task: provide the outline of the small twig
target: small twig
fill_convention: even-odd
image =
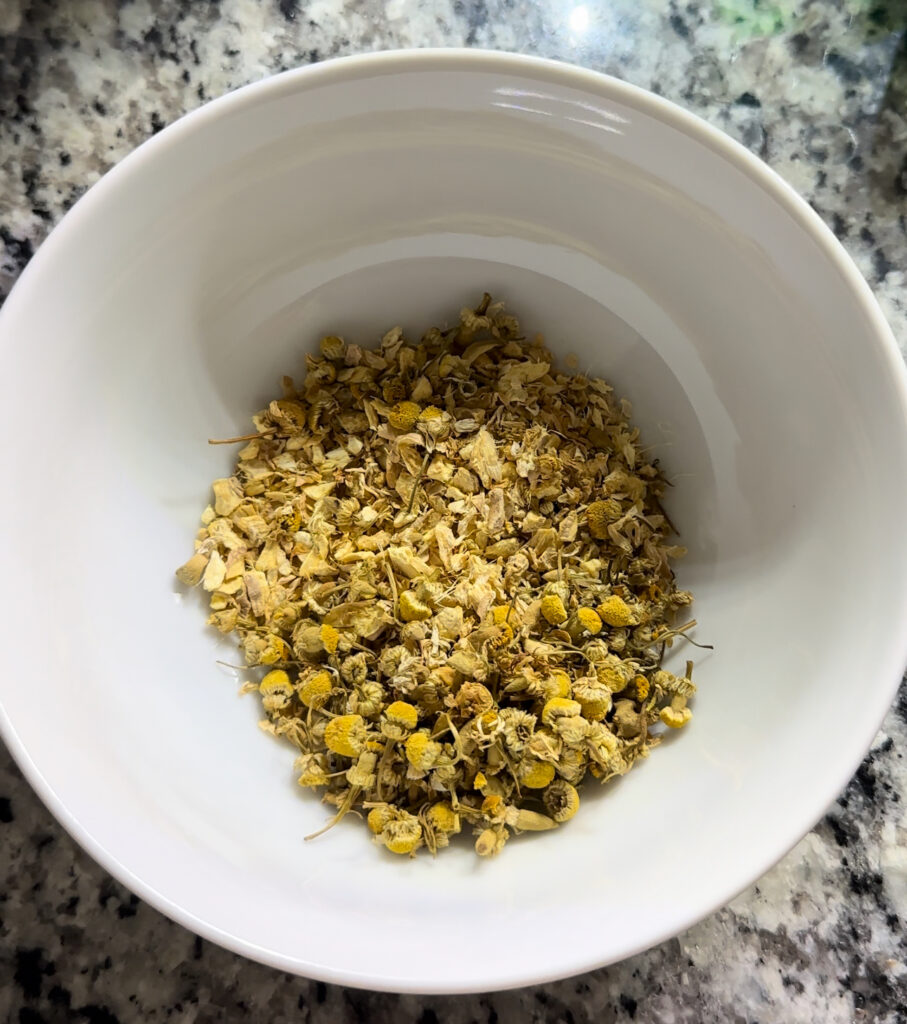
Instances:
[[[701,649],[714,650],[714,645],[704,644],[697,642],[687,635],[687,631],[691,629],[697,625],[697,619],[692,619],[683,625],[666,633],[663,637],[658,638],[663,641],[669,641],[677,637],[682,639]]]
[[[328,831],[341,820],[350,811],[355,800],[359,795],[361,787],[353,786],[347,795],[337,813],[325,826],[315,832],[304,837],[306,841],[314,839]]]
[[[680,533],[664,508],[661,502],[657,497],[653,497],[653,501],[658,511],[662,516],[671,530],[676,536],[680,537]]]
[[[277,428],[270,428],[265,431],[223,439],[208,439],[208,445],[214,445],[231,444],[254,440],[269,437],[277,432]]]
[[[398,593],[395,579],[392,568],[388,560],[385,558],[385,566],[392,595],[393,606],[392,607],[394,618],[398,620]]]
[[[404,513],[404,520],[408,517],[412,509],[422,478],[431,458],[432,452],[426,451],[413,486],[407,507]]]
[[[696,619],[692,619],[677,628],[669,631],[668,636],[683,635],[684,633],[698,624]]]
[[[689,637],[684,634],[681,634],[681,638],[692,644],[694,646],[701,649],[714,650],[714,645],[708,644],[703,644],[696,641]]]

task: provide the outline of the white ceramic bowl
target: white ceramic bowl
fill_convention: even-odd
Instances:
[[[149,140],[77,203],[25,271],[0,318],[3,503],[3,733],[31,783],[59,820],[104,867],[151,904],[205,937],[276,967],[346,984],[414,992],[482,990],[537,982],[611,962],[674,934],[727,900],[767,869],[814,823],[857,766],[889,704],[906,657],[907,545],[898,524],[907,505],[907,391],[900,356],[865,283],[821,221],[766,167],[720,133],[668,103],[614,80],[566,66],[502,54],[444,51],[360,56],[278,76],[212,103]],[[385,856],[353,822],[305,844],[327,812],[293,783],[291,752],[256,730],[257,702],[236,698],[236,677],[214,663],[234,650],[216,642],[171,574],[187,555],[210,480],[227,471],[234,451],[207,446],[206,437],[238,433],[323,331],[374,341],[388,325],[426,326],[488,289],[506,300],[561,353],[576,352],[582,368],[608,377],[635,402],[636,417],[676,484],[670,507],[690,551],[679,578],[696,592],[700,639],[715,643],[714,654],[698,659],[695,723],[621,782],[590,793],[569,828],[512,842],[499,860],[481,863],[467,847],[410,862]]]

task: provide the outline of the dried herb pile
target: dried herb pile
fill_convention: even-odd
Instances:
[[[210,623],[224,634],[236,633],[248,665],[267,667],[262,679],[244,688],[259,690],[266,715],[263,728],[296,744],[298,784],[318,790],[337,811],[329,826],[354,809],[362,811],[377,842],[398,855],[447,847],[451,835],[471,828],[479,855],[496,855],[512,832],[555,828],[577,813],[580,785],[588,774],[603,782],[627,772],[659,742],[650,726],[682,727],[689,719],[693,682],[661,668],[663,650],[695,623],[674,621],[692,596],[676,587],[670,559],[682,553],[659,501],[666,483],[657,465],[646,458],[626,402],[616,399],[605,381],[558,372],[540,338],[524,339],[517,320],[487,296],[450,330],[431,329],[417,342],[392,329],[374,350],[326,336],[299,386],[284,377],[282,395],[254,418],[256,433],[244,438],[233,477],[215,481],[191,559],[176,572],[180,580],[210,592]]]

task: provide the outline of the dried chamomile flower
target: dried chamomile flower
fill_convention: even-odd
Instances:
[[[381,731],[390,739],[402,739],[408,732],[412,732],[419,723],[419,709],[404,700],[394,700],[384,711],[385,723]]]
[[[504,847],[509,834],[505,826],[496,826],[482,831],[475,843],[475,850],[478,855],[484,857],[493,857],[498,855]]]
[[[381,393],[384,401],[391,404],[395,404],[402,401],[407,395],[407,387],[404,381],[394,378],[383,382],[381,388]]]
[[[555,670],[541,682],[541,692],[543,697],[547,700],[554,698],[568,698],[571,694],[571,683],[570,678],[567,673],[561,670]]]
[[[594,635],[601,631],[602,627],[602,620],[594,609],[586,607],[579,607],[575,614],[577,636],[586,633]]]
[[[573,817],[579,808],[580,800],[579,795],[575,787],[568,782],[561,779],[555,781],[544,791],[543,802],[550,816],[558,823],[566,822]]]
[[[423,839],[426,846],[434,854],[437,850],[448,846],[452,836],[461,833],[461,821],[460,814],[454,809],[449,801],[441,801],[433,804],[422,812],[423,823]]]
[[[566,698],[552,698],[547,701],[544,706],[541,717],[542,721],[545,725],[552,725],[558,718],[576,716],[582,714],[582,706],[578,701]]]
[[[328,722],[324,734],[324,741],[327,748],[332,752],[339,755],[349,757],[357,757],[366,745],[367,731],[362,717],[357,714],[347,714],[336,717]]]
[[[344,683],[353,686],[360,686],[366,682],[368,677],[368,664],[365,652],[359,652],[344,659],[340,667],[340,674]]]
[[[678,729],[685,725],[691,720],[692,714],[689,708],[685,706],[679,709],[669,706],[661,709],[659,713],[660,720],[666,725],[672,728]]]
[[[552,722],[553,731],[561,738],[567,747],[579,746],[585,739],[589,731],[589,721],[581,715],[559,717]],[[562,755],[558,759],[559,766]]]
[[[636,675],[631,682],[631,686],[636,700],[642,702],[648,698],[650,690],[650,684],[648,679],[643,675]]]
[[[545,595],[541,602],[541,613],[547,622],[553,625],[558,625],[566,621],[568,617],[563,601],[559,595],[552,593]]]
[[[579,702],[584,717],[591,720],[600,720],[605,718],[612,706],[612,692],[605,683],[601,682],[596,675],[576,680],[573,689],[574,699]]]
[[[407,590],[399,596],[399,617],[403,622],[421,621],[431,618],[432,611],[429,605],[419,599],[413,591]]]
[[[566,745],[559,755],[556,767],[557,775],[574,785],[579,785],[585,776],[588,764],[587,744],[595,723],[582,719],[569,720],[584,722],[585,738],[581,744]]]
[[[258,651],[257,660],[258,664],[265,665],[270,665],[287,660],[289,656],[289,648],[285,641],[279,636],[272,634],[265,638],[263,645]]]
[[[630,608],[622,598],[616,595],[611,595],[599,605],[596,611],[602,622],[613,627],[624,627],[632,623],[633,615]]]
[[[386,703],[386,690],[381,684],[370,681],[366,682],[354,688],[347,698],[347,707],[351,713],[356,713],[365,718],[372,718],[378,715]]]
[[[324,649],[329,654],[334,654],[338,649],[340,638],[340,633],[335,627],[329,624],[323,624],[320,628],[320,639]]]
[[[518,765],[517,778],[521,785],[529,789],[542,789],[551,783],[555,775],[555,768],[552,763],[529,757],[522,760]]]
[[[586,519],[590,533],[595,539],[604,540],[609,538],[608,527],[619,520],[623,516],[623,511],[619,502],[612,498],[605,500],[596,501],[590,504],[586,513]]]
[[[436,765],[442,753],[441,744],[432,740],[427,732],[421,731],[409,736],[405,744],[405,751],[406,759],[413,768],[420,772],[428,771]]]
[[[501,729],[504,743],[510,753],[514,755],[520,755],[531,737],[536,725],[537,719],[535,715],[519,708],[507,707],[500,710],[498,717],[501,723]]]
[[[681,696],[685,699],[692,697],[696,691],[696,687],[689,678],[679,677],[672,673],[664,670],[660,670],[653,673],[651,681],[653,685],[668,694],[674,696]]]
[[[278,529],[286,533],[294,534],[300,529],[301,523],[301,515],[298,509],[292,505],[285,505],[275,513],[275,522]]]
[[[513,629],[510,624],[505,622],[495,627],[488,639],[488,645],[494,650],[499,650],[507,646],[513,641],[515,634]]]
[[[282,670],[272,670],[265,675],[259,685],[259,690],[262,696],[262,705],[267,712],[277,712],[287,707],[295,692],[294,688],[287,673]]]
[[[290,603],[283,603],[276,606],[273,612],[271,621],[273,626],[282,632],[291,632],[299,616],[299,609]]]
[[[454,318],[452,329],[431,328],[417,341],[393,327],[373,349],[327,334],[306,361],[303,382],[284,377],[279,396],[253,418],[254,431],[242,438],[233,471],[214,482],[190,559],[176,571],[182,585],[200,586],[209,604],[209,624],[236,637],[248,665],[262,667],[243,692],[258,691],[265,714],[260,727],[294,746],[298,784],[316,790],[336,812],[326,829],[356,810],[378,843],[394,854],[437,853],[468,823],[480,856],[495,856],[513,834],[555,828],[575,814],[586,775],[604,782],[641,763],[660,739],[661,727],[683,728],[697,687],[662,662],[667,650],[685,641],[696,620],[674,620],[693,598],[676,586],[671,564],[682,553],[660,501],[668,484],[629,420],[630,410],[603,381],[560,371],[538,336],[527,341],[515,318],[487,295]]]
[[[394,429],[402,431],[409,431],[415,426],[422,413],[422,409],[417,403],[409,401],[400,401],[391,408],[388,413],[388,422]]]
[[[660,721],[672,729],[679,729],[686,725],[692,718],[692,712],[686,705],[686,697],[681,695],[676,695],[672,700],[670,705],[660,709],[659,715]]]
[[[475,716],[465,727],[460,736],[466,735],[479,749],[484,750],[496,743],[504,728],[504,723],[496,710],[489,710]]]
[[[519,615],[512,605],[499,605],[492,608],[490,614],[492,622],[496,625],[509,625],[512,629],[516,629],[519,625],[520,619]]]
[[[427,813],[427,817],[433,828],[449,835],[459,833],[461,829],[460,817],[447,800],[432,805]]]
[[[626,649],[628,638],[626,629],[618,627],[610,630],[608,637],[608,646],[614,653],[621,653]]]
[[[300,682],[298,689],[298,695],[300,700],[306,707],[315,708],[323,706],[331,695],[333,687],[333,681],[329,672],[323,671],[312,674]]]
[[[592,761],[603,767],[611,767],[619,753],[621,747],[620,740],[603,722],[591,722],[585,741],[585,748]]]
[[[390,822],[395,819],[395,809],[390,805],[385,803],[374,806],[369,812],[367,816],[367,824],[370,831],[375,835],[379,835]]]
[[[290,432],[295,432],[306,425],[307,417],[307,410],[301,402],[291,399],[280,399],[271,402],[268,411],[270,418],[277,424]]]
[[[385,847],[389,852],[400,855],[413,854],[422,843],[422,827],[417,817],[403,809],[395,809],[393,816],[376,836],[376,841]]]
[[[359,754],[355,764],[345,772],[345,776],[350,785],[366,790],[373,788],[376,783],[377,752],[366,750]]]
[[[320,342],[320,349],[322,356],[326,359],[334,361],[338,361],[343,359],[346,351],[346,346],[343,340],[337,336],[324,336]]]
[[[318,753],[307,753],[299,756],[296,760],[294,767],[296,771],[300,773],[297,781],[300,786],[310,788],[328,786],[329,780],[327,761],[325,755]]]
[[[605,660],[593,663],[596,679],[614,693],[623,689],[627,682],[627,670],[615,656],[609,656]]]
[[[494,697],[485,685],[479,683],[467,682],[462,685],[456,697],[456,704],[463,716],[468,717],[476,716],[493,708],[495,703]]]

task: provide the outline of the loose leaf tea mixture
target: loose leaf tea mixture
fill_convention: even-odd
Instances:
[[[603,782],[626,773],[660,741],[649,726],[683,727],[690,719],[691,662],[683,678],[661,667],[664,650],[696,623],[674,621],[692,595],[676,587],[670,560],[684,551],[669,540],[673,529],[659,502],[667,481],[642,448],[628,408],[603,380],[557,372],[540,338],[525,340],[516,319],[486,295],[476,309],[464,309],[451,330],[430,329],[417,343],[393,328],[374,350],[325,336],[299,387],[284,377],[282,396],[254,418],[256,433],[243,438],[234,475],[213,482],[214,503],[205,509],[194,555],[176,573],[182,582],[210,592],[211,624],[225,634],[236,633],[248,666],[265,666],[263,678],[242,688],[259,691],[266,716],[261,727],[297,746],[298,783],[319,790],[336,811],[327,828],[355,808],[363,813],[376,841],[398,855],[447,847],[451,835],[470,827],[480,856],[495,855],[513,831],[553,829],[577,813],[580,785],[588,774]]]

